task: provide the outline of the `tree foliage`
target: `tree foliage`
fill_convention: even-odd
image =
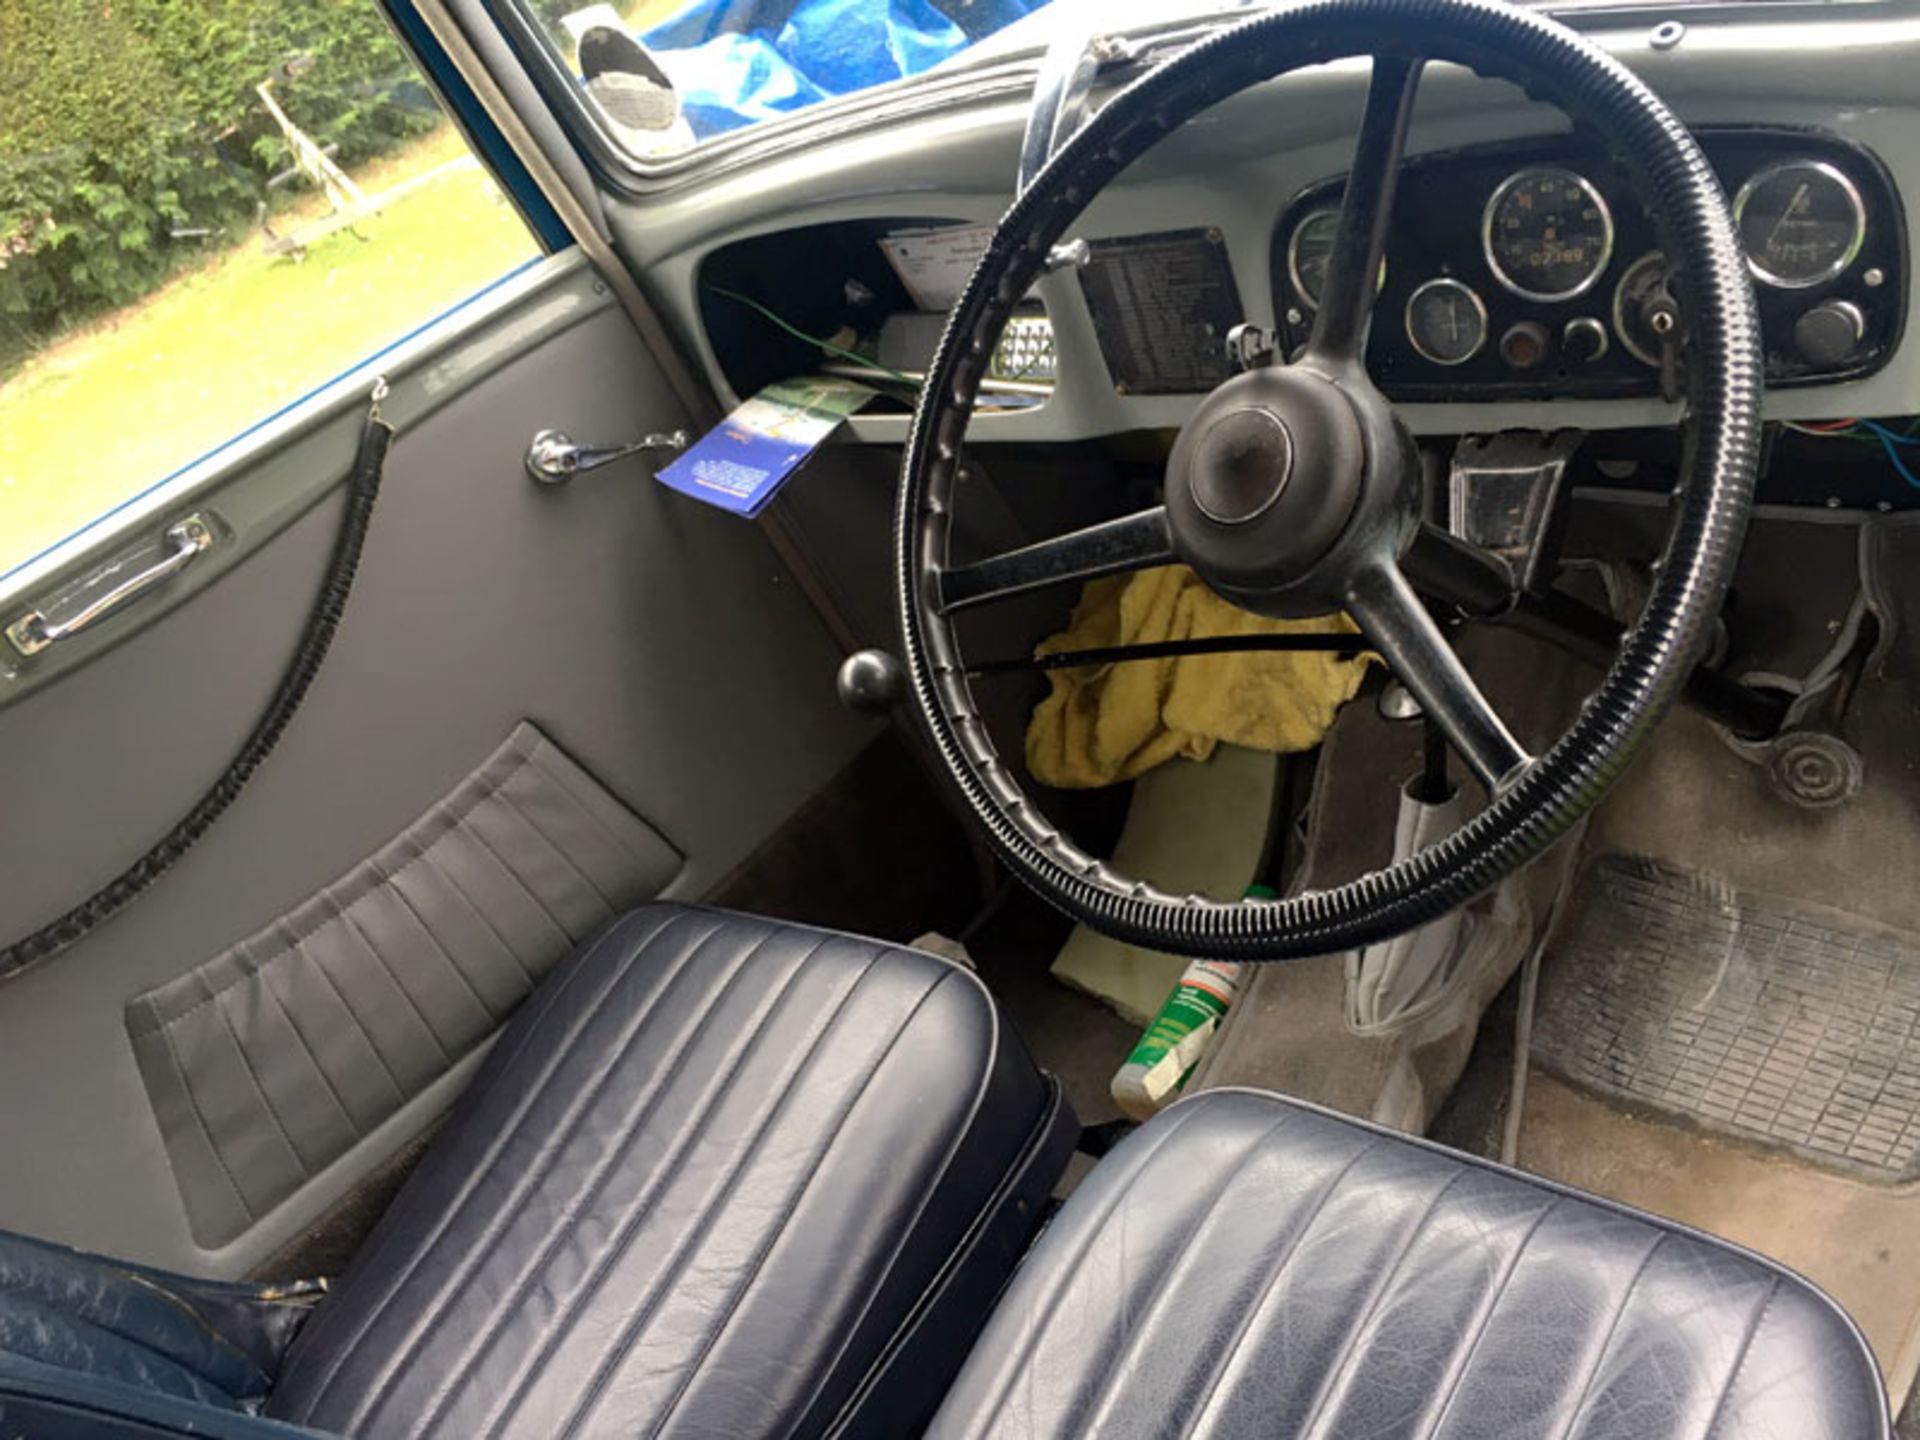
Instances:
[[[0,316],[14,337],[44,335],[144,295],[196,251],[181,231],[243,232],[267,192],[266,181],[291,163],[285,141],[260,104],[255,86],[275,75],[274,95],[295,122],[349,167],[435,125],[439,114],[373,0],[0,0]]]

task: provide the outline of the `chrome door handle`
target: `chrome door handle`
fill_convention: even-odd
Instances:
[[[200,515],[192,515],[169,527],[165,533],[166,553],[158,562],[134,574],[86,601],[78,611],[56,622],[49,620],[42,610],[35,608],[6,626],[5,634],[22,656],[32,656],[59,641],[80,633],[147,591],[179,573],[214,543],[214,531]]]
[[[527,472],[536,483],[551,485],[564,483],[576,474],[587,472],[635,454],[664,450],[679,451],[686,447],[689,438],[684,430],[648,434],[629,444],[601,447],[581,445],[564,432],[550,429],[538,432],[530,443],[525,462]]]

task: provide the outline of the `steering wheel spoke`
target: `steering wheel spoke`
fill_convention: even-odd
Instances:
[[[1499,617],[1511,609],[1521,591],[1511,566],[1501,557],[1430,522],[1422,523],[1400,565],[1413,587],[1421,595],[1454,608],[1471,617],[1483,619]]]
[[[1347,608],[1366,636],[1493,796],[1521,773],[1532,760],[1488,701],[1397,564],[1381,563],[1361,573],[1347,597]]]
[[[1381,53],[1375,56],[1360,134],[1348,176],[1307,355],[1331,366],[1363,364],[1393,201],[1424,59]]]
[[[1171,563],[1174,557],[1165,508],[1157,506],[1128,516],[1088,527],[966,565],[946,568],[938,573],[938,605],[943,614],[1069,581],[1079,581]]]

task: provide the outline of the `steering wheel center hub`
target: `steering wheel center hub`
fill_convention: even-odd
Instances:
[[[1177,552],[1217,589],[1245,603],[1294,587],[1333,551],[1355,513],[1365,486],[1368,452],[1363,424],[1352,401],[1330,380],[1309,370],[1268,368],[1238,376],[1215,389],[1185,427],[1169,458],[1165,488],[1169,523]]]
[[[1292,474],[1294,447],[1291,433],[1281,415],[1261,405],[1220,414],[1197,442],[1187,478],[1195,506],[1206,518],[1222,525],[1243,524],[1261,515],[1281,497]]]

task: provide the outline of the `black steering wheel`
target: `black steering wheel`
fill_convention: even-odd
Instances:
[[[1049,163],[1005,215],[952,316],[922,391],[905,457],[895,532],[897,594],[910,687],[947,769],[1013,873],[1072,917],[1129,942],[1212,959],[1271,960],[1327,953],[1392,938],[1470,900],[1562,838],[1622,774],[1679,690],[1709,637],[1749,519],[1758,457],[1763,368],[1751,282],[1721,187],[1694,139],[1648,88],[1608,54],[1558,22],[1498,0],[1303,0],[1233,27],[1169,59],[1113,98]],[[1417,449],[1363,365],[1375,284],[1420,71],[1433,58],[1515,83],[1599,132],[1650,209],[1664,250],[1687,294],[1691,332],[1686,446],[1667,546],[1645,607],[1576,720],[1545,754],[1530,756],[1486,700],[1420,596],[1456,587],[1425,581],[1495,561],[1422,524]],[[1336,888],[1275,901],[1224,902],[1160,892],[1081,850],[1041,816],[996,751],[974,702],[951,622],[958,609],[1047,584],[1179,561],[1234,604],[1273,616],[1346,611],[1489,791],[1489,804],[1464,827],[1410,858]],[[973,564],[947,563],[955,476],[974,399],[1003,326],[1066,230],[1103,186],[1159,139],[1211,104],[1292,69],[1372,54],[1372,78],[1311,339],[1293,363],[1237,375],[1206,397],[1181,433],[1168,461],[1163,505]]]

